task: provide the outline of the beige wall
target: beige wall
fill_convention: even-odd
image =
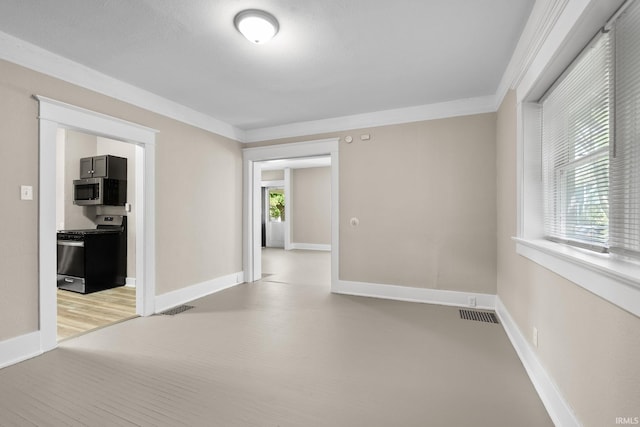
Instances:
[[[292,233],[291,239],[292,243],[320,244],[331,245],[331,167],[316,167],[311,168],[294,169],[291,173],[292,211],[290,220],[292,221],[291,227]]]
[[[460,117],[270,141],[248,145],[258,146],[334,137],[355,136],[353,144],[340,143],[339,154],[340,196],[340,278],[344,280],[494,294],[496,290],[496,248],[495,113]],[[370,133],[371,141],[359,141],[360,133]],[[360,222],[358,227],[352,227],[349,220],[356,216]]]
[[[0,212],[0,271],[2,275],[0,286],[0,341],[38,330],[38,103],[32,96],[38,94],[137,123],[159,130],[156,146],[156,293],[161,294],[242,270],[242,157],[239,143],[56,79],[0,60],[0,116],[3,120],[0,135],[0,157],[6,161],[0,171],[0,199],[4,205]],[[35,201],[20,201],[19,185],[34,185]]]
[[[284,180],[284,170],[264,170],[266,171],[261,171],[261,177],[262,181],[265,181]]]
[[[510,92],[498,112],[497,125],[497,183],[498,253],[497,286],[499,296],[531,345],[532,327],[538,327],[539,346],[536,351],[542,363],[585,426],[602,426],[615,425],[615,417],[635,417],[640,415],[640,319],[515,253],[515,243],[510,238],[516,234],[516,105],[515,94]]]
[[[86,229],[96,227],[94,222],[96,211],[96,207],[78,206],[74,205],[73,200],[73,180],[79,179],[79,163],[81,158],[95,156],[97,149],[97,136],[68,130],[64,134],[64,163],[55,166],[64,170],[64,200],[56,200],[56,204],[62,202],[64,211],[63,228],[58,223],[57,227],[67,229]]]

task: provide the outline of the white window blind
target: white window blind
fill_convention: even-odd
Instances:
[[[640,2],[635,2],[628,7],[614,25],[615,39],[615,138],[611,159],[611,177],[610,192],[611,196],[610,251],[638,257],[640,253]]]
[[[611,137],[612,65],[611,37],[609,33],[600,33],[589,45],[550,89],[541,100],[542,110],[542,132],[544,228],[548,238],[555,240],[603,251],[607,250],[609,239],[609,155]]]

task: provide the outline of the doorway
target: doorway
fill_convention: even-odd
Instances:
[[[314,156],[299,158],[274,160],[261,162],[261,182],[263,198],[262,219],[265,225],[265,237],[261,254],[262,282],[295,285],[311,285],[326,289],[331,287],[331,156]]]
[[[148,316],[154,313],[155,291],[155,217],[153,209],[155,202],[155,144],[156,130],[41,96],[35,96],[39,103],[39,261],[40,343],[41,351],[49,351],[57,346],[57,292],[56,279],[57,264],[56,241],[56,144],[58,129],[70,129],[135,145],[136,159],[136,187],[134,199],[137,207],[136,226],[137,244],[135,249],[136,259],[136,311],[138,315]]]
[[[57,133],[56,150],[56,214],[58,271],[57,308],[57,337],[60,341],[136,317],[136,226],[137,205],[134,201],[136,190],[136,145],[68,129],[59,128]],[[76,202],[74,191],[76,182],[88,174],[108,176],[114,180],[116,173],[121,191],[121,200],[107,205],[95,205]],[[110,229],[106,235],[97,233],[98,222],[108,216],[122,219],[117,236],[119,245],[112,248],[110,244],[114,235]],[[83,230],[96,230],[86,243]],[[104,170],[92,171],[94,162],[101,166]],[[99,268],[101,273],[96,277]]]
[[[339,167],[338,138],[304,142],[299,143],[250,148],[243,150],[244,164],[244,210],[245,214],[243,251],[245,277],[248,282],[253,282],[262,278],[262,229],[263,222],[262,207],[263,203],[262,180],[262,168],[264,162],[283,161],[282,159],[294,159],[327,156],[331,159],[331,202],[330,206],[331,260],[331,282],[332,288],[337,284],[338,276],[339,249],[338,245],[339,227],[339,199],[338,188]],[[290,222],[285,228],[285,250],[290,248],[291,239]],[[289,211],[292,205],[285,200],[285,218],[291,218]],[[290,192],[285,179],[285,199]],[[285,173],[290,172],[291,168],[285,168]]]
[[[265,225],[264,232],[263,247],[278,248],[284,249],[285,245],[285,228],[287,225],[287,219],[285,215],[285,193],[284,187],[271,186],[263,187],[263,192],[264,196],[262,217]]]

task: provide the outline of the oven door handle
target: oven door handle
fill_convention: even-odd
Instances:
[[[84,247],[84,242],[82,241],[73,241],[57,240],[57,244],[63,246],[82,247]]]

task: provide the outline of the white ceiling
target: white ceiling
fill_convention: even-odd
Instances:
[[[249,130],[494,95],[535,0],[293,0],[63,0],[49,1],[27,0],[1,0],[0,5],[0,31],[16,37],[128,83],[156,94],[243,130]],[[261,8],[274,14],[280,22],[280,32],[268,45],[252,45],[234,29],[233,20],[236,13],[246,8]]]

